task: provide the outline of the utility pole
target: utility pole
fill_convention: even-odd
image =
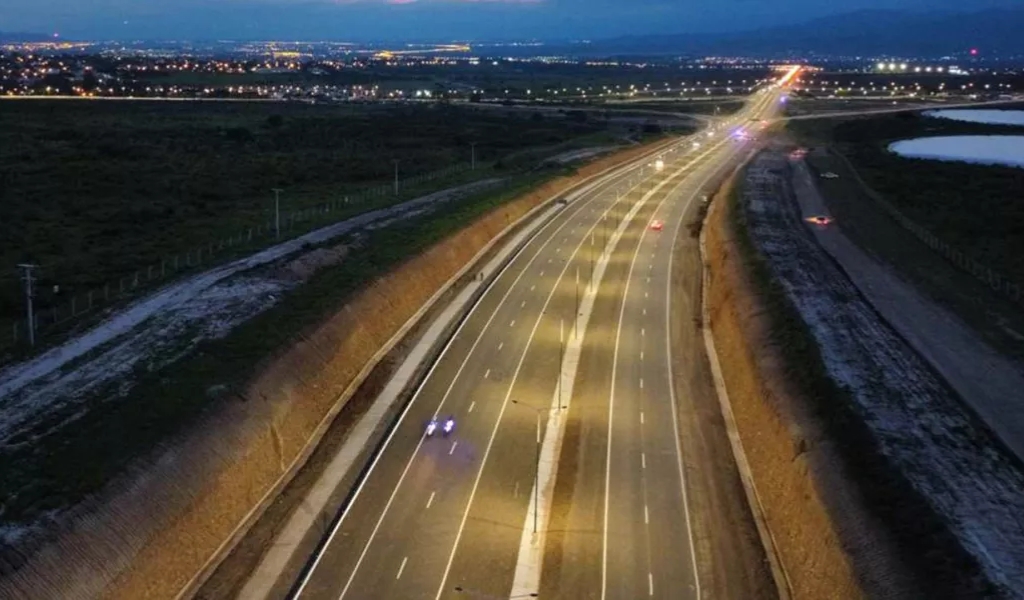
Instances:
[[[399,193],[399,160],[394,158],[394,194],[397,196]]]
[[[283,190],[279,188],[273,188],[272,190],[275,195],[275,237],[280,239],[280,203],[279,198],[280,194]]]
[[[25,292],[27,308],[29,342],[31,347],[35,345],[35,323],[33,309],[33,294],[34,296],[33,285],[34,280],[32,273],[32,269],[37,268],[37,265],[24,263],[17,266],[24,270],[23,280],[25,281]]]

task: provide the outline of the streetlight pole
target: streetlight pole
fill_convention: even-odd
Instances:
[[[558,373],[558,380],[557,384],[558,392],[558,402],[559,412],[562,408],[563,373],[564,353],[564,318],[560,320],[560,339],[559,350]]]
[[[594,274],[595,262],[594,251],[595,253],[594,236],[595,232],[591,229],[590,242],[590,285],[593,285],[594,281]]]
[[[536,534],[538,530],[539,492],[539,470],[541,437],[541,428],[540,416],[543,409],[526,404],[521,403],[513,398],[512,403],[518,405],[534,410],[536,415],[536,441],[535,464],[535,483],[534,506],[534,518],[533,533]]]
[[[29,340],[30,346],[34,346],[35,342],[35,325],[33,307],[33,284],[34,280],[32,274],[32,269],[37,268],[37,265],[27,264],[19,264],[18,267],[24,270],[25,292],[27,306],[28,328]]]
[[[577,265],[575,273],[576,276],[575,281],[575,301],[574,324],[574,329],[575,335],[578,339],[578,325],[579,303],[579,266]]]
[[[273,188],[272,190],[275,195],[275,237],[280,239],[280,203],[279,198],[280,194],[283,190],[279,188]]]
[[[399,192],[399,160],[394,158],[394,194],[397,196]]]
[[[535,473],[534,518],[534,526],[533,533],[536,534],[538,529],[539,495],[539,472],[540,450],[541,439],[540,438],[540,410],[536,410],[536,448]]]

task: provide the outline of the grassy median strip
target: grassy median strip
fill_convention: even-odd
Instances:
[[[782,358],[786,375],[820,421],[862,494],[865,507],[885,525],[928,597],[948,597],[951,590],[973,586],[983,579],[976,563],[963,549],[928,502],[882,452],[871,430],[857,411],[855,399],[830,377],[815,338],[751,239],[742,198],[745,185],[741,182],[728,198],[730,227],[733,227],[741,260],[769,317],[771,340]]]
[[[565,171],[551,169],[514,177],[503,189],[487,191],[443,205],[433,213],[361,234],[357,248],[339,265],[323,269],[300,287],[286,294],[275,306],[236,328],[223,339],[202,342],[190,356],[155,372],[140,367],[133,375],[134,386],[122,396],[119,383],[94,394],[82,416],[67,427],[40,432],[37,438],[3,448],[0,463],[5,489],[18,490],[0,504],[0,512],[7,523],[30,523],[46,511],[67,508],[97,490],[139,456],[145,456],[157,443],[168,439],[217,403],[242,401],[239,390],[265,361],[343,305],[347,298],[377,278],[482,215]]]

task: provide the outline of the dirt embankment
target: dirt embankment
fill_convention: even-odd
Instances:
[[[861,504],[857,490],[844,474],[836,449],[812,411],[812,405],[793,381],[772,332],[773,324],[733,220],[738,207],[731,205],[735,178],[721,189],[707,224],[706,250],[709,268],[707,299],[714,338],[736,424],[760,499],[793,595],[795,599],[898,597],[908,590],[892,554],[890,542]]]
[[[534,207],[585,178],[651,150],[651,146],[642,146],[610,156],[580,168],[574,176],[559,178],[491,212],[368,286],[319,326],[298,336],[295,345],[267,364],[243,394],[244,399],[224,404],[171,451],[176,476],[200,478],[188,484],[194,491],[187,503],[167,515],[160,533],[147,541],[125,569],[105,587],[102,596],[110,598],[173,598],[201,568],[268,492],[297,461],[303,461],[309,440],[318,437],[351,396],[382,349],[407,321],[493,238]],[[161,474],[150,472],[154,480]]]

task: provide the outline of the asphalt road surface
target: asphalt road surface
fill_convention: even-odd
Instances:
[[[685,457],[678,416],[685,399],[677,397],[669,339],[673,247],[676,236],[688,236],[681,224],[696,209],[702,184],[737,160],[752,142],[731,136],[726,122],[713,139],[701,133],[665,155],[662,170],[645,160],[570,203],[543,227],[494,282],[431,370],[298,590],[299,598],[509,598],[534,479],[538,430],[546,426],[548,406],[556,391],[563,340],[570,335],[586,336],[568,420],[567,445],[573,455],[561,460],[558,481],[570,482],[571,503],[556,502],[548,548],[539,597],[582,598],[698,598],[704,546],[695,542],[687,472],[702,467]],[[587,332],[573,332],[574,316],[595,261],[615,227],[645,194],[649,196],[611,253]],[[750,108],[728,122],[742,124],[770,113],[778,103],[774,92],[752,96]],[[448,436],[424,437],[425,424],[434,416],[455,418],[456,430]],[[665,222],[660,232],[650,228],[653,218]],[[740,519],[737,527],[753,528]]]

